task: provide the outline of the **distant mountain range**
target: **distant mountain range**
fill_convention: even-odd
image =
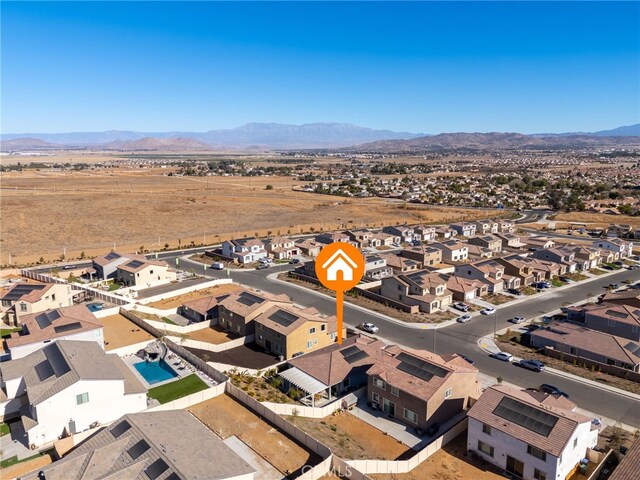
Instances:
[[[31,133],[1,135],[1,150],[9,151],[71,149],[86,149],[128,151],[203,151],[232,149],[261,151],[268,150],[334,149],[341,148],[348,150],[394,152],[400,151],[409,152],[447,148],[539,148],[559,146],[617,145],[631,143],[636,144],[634,137],[640,136],[640,124],[590,133],[571,133],[526,135],[515,133],[444,133],[437,135],[372,129],[343,123],[315,123],[300,125],[292,125],[272,123],[250,123],[233,129],[212,130],[205,132],[146,132],[130,131],[80,132],[45,134]]]

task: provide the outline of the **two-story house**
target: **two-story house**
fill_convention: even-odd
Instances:
[[[414,235],[417,240],[430,242],[431,241],[435,241],[437,237],[436,228],[432,226],[417,225],[414,229]]]
[[[314,258],[318,255],[321,249],[324,245],[313,240],[309,239],[297,239],[294,243],[301,253],[309,257]]]
[[[502,233],[506,233],[510,234],[515,233],[516,227],[514,222],[510,220],[506,220],[504,219],[498,221],[499,225],[499,232]]]
[[[505,268],[505,274],[518,277],[520,281],[521,286],[528,286],[543,281],[545,277],[545,273],[535,268],[530,262],[526,261],[526,258],[518,254],[515,254],[494,259]]]
[[[460,241],[454,240],[449,240],[442,242],[435,243],[428,245],[432,248],[438,249],[442,251],[442,261],[445,263],[455,264],[456,263],[468,261],[468,246]]]
[[[454,275],[463,278],[478,280],[486,284],[488,293],[501,293],[504,289],[504,282],[503,277],[504,273],[504,267],[492,259],[491,259],[460,265],[456,265],[454,271]],[[508,287],[511,288],[518,288],[516,287]]]
[[[541,260],[545,260],[563,265],[566,267],[566,273],[572,273],[576,271],[578,264],[575,260],[575,253],[571,247],[565,246],[552,247],[552,248],[533,251],[532,257]]]
[[[514,250],[522,250],[527,248],[526,244],[521,241],[521,237],[513,233],[505,233],[507,232],[494,235],[501,240],[503,250],[509,249]]]
[[[383,278],[388,277],[393,275],[393,268],[387,265],[387,262],[385,258],[379,255],[367,255],[365,258],[365,268],[364,277],[368,280],[379,280]]]
[[[314,308],[303,309],[290,305],[285,307],[281,306],[274,306],[254,318],[253,322],[255,326],[255,343],[269,352],[281,356],[285,359],[290,359],[306,353],[314,351],[336,342],[337,338],[337,320],[335,316],[323,316]],[[346,328],[342,333],[342,338],[346,337]]]
[[[505,471],[510,475],[526,480],[552,480],[568,478],[582,459],[587,457],[588,450],[596,447],[598,436],[598,429],[592,425],[590,418],[563,407],[564,400],[530,391],[522,391],[510,387],[497,385],[486,389],[468,413],[467,450],[474,452],[487,462]]]
[[[477,220],[473,222],[476,227],[476,233],[479,235],[495,234],[500,232],[500,226],[498,222],[493,220],[485,219],[480,219],[482,220]]]
[[[464,302],[471,301],[477,298],[480,298],[488,293],[488,285],[485,283],[479,280],[452,275],[441,275],[446,281],[447,287],[452,293],[453,300]]]
[[[83,305],[74,305],[21,316],[22,328],[21,332],[13,332],[10,337],[6,339],[5,343],[12,359],[21,358],[53,342],[61,340],[94,341],[102,348],[104,347],[103,324]]]
[[[601,303],[597,305],[588,305],[584,307],[577,307],[569,308],[567,313],[569,321],[580,324],[590,329],[599,331],[638,342],[640,339],[640,311],[637,307],[626,305]]]
[[[456,354],[438,355],[422,350],[404,350],[396,346],[388,346],[374,365],[367,371],[368,379],[367,395],[373,406],[411,427],[425,431],[435,424],[441,424],[469,407],[470,398],[478,398],[480,388],[477,378],[478,370]]]
[[[608,250],[617,254],[619,258],[624,258],[632,256],[633,252],[633,242],[628,240],[624,240],[619,238],[607,238],[605,239],[600,239],[593,242],[594,247],[603,249]]]
[[[92,264],[93,271],[89,272],[99,280],[117,279],[117,270],[118,266],[131,260],[135,260],[146,261],[146,257],[144,255],[134,254],[125,254],[113,251],[112,251],[107,254],[93,259]]]
[[[415,233],[414,228],[407,225],[399,225],[395,226],[385,226],[382,232],[390,234],[397,237],[400,237],[402,242],[409,242],[413,241],[415,237]]]
[[[397,275],[398,274],[408,273],[420,270],[422,268],[422,264],[415,260],[391,253],[387,253],[385,254],[378,254],[377,256],[385,260],[387,266],[392,268],[393,273]]]
[[[285,295],[274,296],[247,290],[238,292],[234,292],[229,295],[218,303],[218,325],[222,328],[238,336],[246,336],[254,334],[255,328],[253,321],[257,316],[273,307],[274,305],[283,306],[292,305],[290,298]]]
[[[498,253],[502,252],[502,240],[496,236],[491,234],[484,234],[482,235],[473,237],[468,240],[467,243],[489,249],[493,252]]]
[[[3,290],[0,294],[0,298],[2,317],[5,323],[12,325],[20,325],[21,317],[25,315],[42,312],[48,310],[73,305],[73,297],[74,293],[71,286],[67,284],[47,283],[21,283],[14,283],[10,288]]]
[[[555,247],[556,245],[555,241],[545,237],[522,237],[521,241],[526,244],[526,248],[530,251],[535,251],[541,249],[546,249]]]
[[[442,263],[443,255],[443,249],[436,248],[430,245],[422,245],[414,247],[407,247],[402,250],[400,255],[405,258],[414,260],[420,264],[422,268],[431,267]]]
[[[350,242],[358,248],[375,247],[380,246],[380,240],[374,237],[374,233],[370,230],[366,228],[362,228],[358,229],[354,229],[343,232],[349,237]]]
[[[228,293],[223,295],[213,296],[208,296],[189,301],[186,302],[178,307],[177,313],[189,319],[190,322],[209,322],[210,325],[217,325],[219,317],[219,303],[228,297]]]
[[[78,433],[97,425],[111,422],[125,414],[142,411],[147,408],[146,388],[116,354],[106,354],[97,342],[60,340],[31,353],[24,357],[0,364],[1,386],[9,400],[15,400],[14,404],[26,405],[20,410],[22,423],[29,445],[39,446],[56,440],[65,433]],[[2,405],[11,405],[11,401]]]
[[[589,247],[581,245],[576,246],[571,246],[571,248],[575,254],[574,259],[577,263],[577,267],[579,270],[586,271],[590,269],[595,268],[601,263],[601,258],[599,254],[600,249],[593,247]]]
[[[288,259],[300,254],[300,251],[291,238],[282,236],[277,236],[279,237],[270,238],[264,241],[265,248],[268,253],[268,255],[277,260]]]
[[[355,246],[357,245],[357,242],[352,241],[349,235],[344,232],[327,232],[320,234],[315,237],[316,242],[325,245],[337,242],[349,243]]]
[[[476,233],[476,223],[457,222],[459,223],[453,223],[448,226],[455,231],[457,235],[468,237],[473,237]]]
[[[263,258],[267,257],[267,252],[264,246],[263,242],[253,237],[247,237],[249,238],[236,239],[223,242],[222,247],[222,255],[228,258],[232,258],[242,264],[247,264],[255,262]]]
[[[457,231],[453,229],[446,226],[437,226],[436,228],[436,232],[437,238],[439,238],[445,240],[451,239],[457,235]]]
[[[396,244],[400,244],[402,240],[401,236],[397,235],[394,235],[390,233],[382,232],[378,232],[373,235],[372,240],[376,240],[377,245],[371,245],[374,246],[381,246],[390,247]]]
[[[452,294],[447,288],[447,282],[437,273],[430,273],[427,271],[417,271],[417,272],[399,275],[382,279],[381,292],[382,296],[390,299],[399,301],[408,305],[418,305],[421,312],[432,313],[444,309],[452,303]]]
[[[172,282],[176,280],[177,276],[177,272],[169,267],[169,264],[160,260],[140,260],[134,259],[117,266],[117,280],[127,286],[143,287],[147,288]]]

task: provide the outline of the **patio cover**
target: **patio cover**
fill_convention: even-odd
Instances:
[[[296,367],[292,367],[278,374],[279,376],[287,380],[299,388],[311,395],[314,395],[328,389],[329,387]]]

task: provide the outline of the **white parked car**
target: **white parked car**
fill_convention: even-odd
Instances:
[[[379,328],[373,324],[368,322],[360,324],[360,329],[369,333],[377,333],[379,330]]]
[[[471,320],[471,316],[469,315],[463,315],[459,317],[458,317],[456,321],[459,323],[466,323],[470,321]]]
[[[515,317],[509,320],[509,322],[516,324],[524,323],[526,321],[524,317],[518,316]]]
[[[480,311],[481,314],[486,315],[494,315],[492,314],[496,313],[496,309],[492,307],[488,307],[490,308],[486,308]]]
[[[494,354],[491,354],[492,357],[502,361],[509,362],[513,361],[513,355],[509,353],[505,352],[498,352]]]

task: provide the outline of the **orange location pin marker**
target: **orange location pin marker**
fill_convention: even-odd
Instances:
[[[338,343],[342,343],[343,319],[343,312],[344,292],[356,286],[363,276],[365,268],[365,262],[363,256],[359,250],[350,244],[341,242],[336,242],[327,245],[322,248],[315,261],[315,268],[316,276],[325,287],[336,292],[337,339]]]

